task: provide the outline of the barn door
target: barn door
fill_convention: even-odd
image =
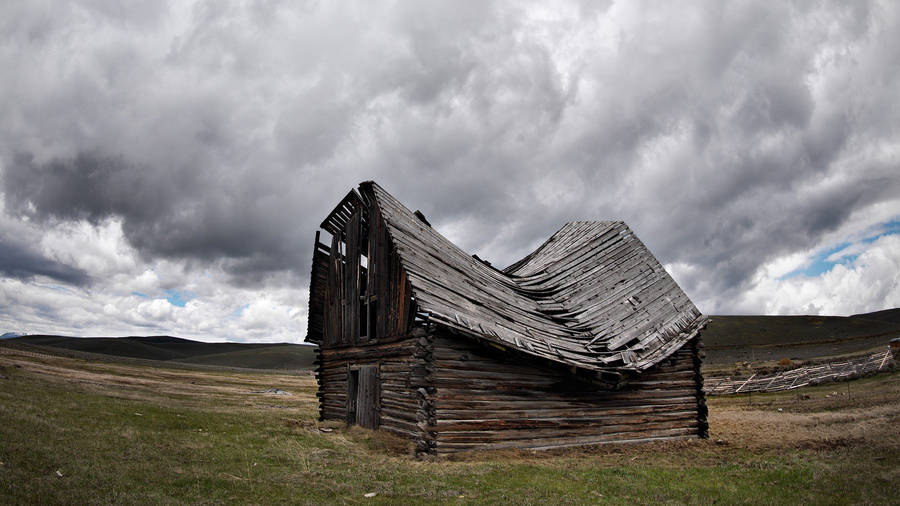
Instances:
[[[378,413],[379,390],[377,365],[370,365],[349,370],[348,387],[348,405],[347,422],[371,429],[377,428],[379,420]]]

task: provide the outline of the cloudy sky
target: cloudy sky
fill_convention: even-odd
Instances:
[[[849,314],[900,306],[900,4],[894,1],[702,2],[478,2],[154,1],[129,5],[107,0],[4,0],[0,13],[0,331],[86,335],[168,334],[205,340],[300,341],[305,334],[311,250],[316,227],[348,189],[373,178],[460,246],[503,267],[528,253],[569,219],[623,219],[654,252],[703,312],[710,314]]]

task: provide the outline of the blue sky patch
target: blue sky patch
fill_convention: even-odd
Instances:
[[[165,291],[167,301],[174,306],[181,307],[185,307],[186,303],[197,297],[194,293],[186,291],[182,291],[170,289]]]
[[[843,242],[831,248],[815,254],[804,267],[790,272],[778,278],[780,281],[798,276],[815,277],[831,270],[837,264],[847,265],[853,263],[866,248],[866,246],[883,237],[900,233],[900,220],[893,220],[873,229],[874,234],[855,242]],[[845,253],[840,253],[845,250]]]

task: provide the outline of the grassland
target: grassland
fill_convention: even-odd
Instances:
[[[22,349],[100,361],[109,360],[119,361],[123,358],[130,362],[148,365],[167,365],[187,364],[229,368],[285,370],[312,369],[314,357],[314,347],[287,343],[237,343],[223,342],[209,343],[168,336],[136,336],[115,338],[107,337],[73,337],[49,335],[30,335],[7,340],[3,344]]]
[[[34,355],[0,346],[0,495],[2,502],[35,504],[162,503],[365,503],[542,504],[819,503],[824,504],[895,503],[900,464],[900,373],[788,393],[711,399],[710,408],[711,439],[685,442],[582,448],[551,452],[522,451],[468,454],[452,460],[422,461],[410,457],[408,443],[377,432],[317,422],[313,378],[309,375],[252,374],[174,369]],[[263,392],[278,387],[293,395],[275,395]]]
[[[885,348],[889,340],[900,336],[900,308],[848,317],[826,316],[711,316],[712,320],[703,334],[706,356],[705,365],[715,366],[740,362],[762,362],[789,359],[796,361],[812,360],[866,353]]]

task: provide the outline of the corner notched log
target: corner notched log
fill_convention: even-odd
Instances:
[[[697,389],[696,393],[698,421],[698,435],[702,438],[708,438],[708,410],[706,402],[706,397],[704,389],[704,380],[701,370],[703,354],[702,347],[702,340],[699,335],[690,346],[693,353],[694,377]]]
[[[416,361],[416,366],[412,371],[412,386],[415,390],[417,399],[416,424],[420,435],[416,441],[416,455],[425,455],[435,453],[436,434],[435,429],[437,422],[435,406],[435,400],[436,388],[432,385],[434,343],[432,334],[417,329],[413,334],[416,341],[416,348],[414,354]]]

